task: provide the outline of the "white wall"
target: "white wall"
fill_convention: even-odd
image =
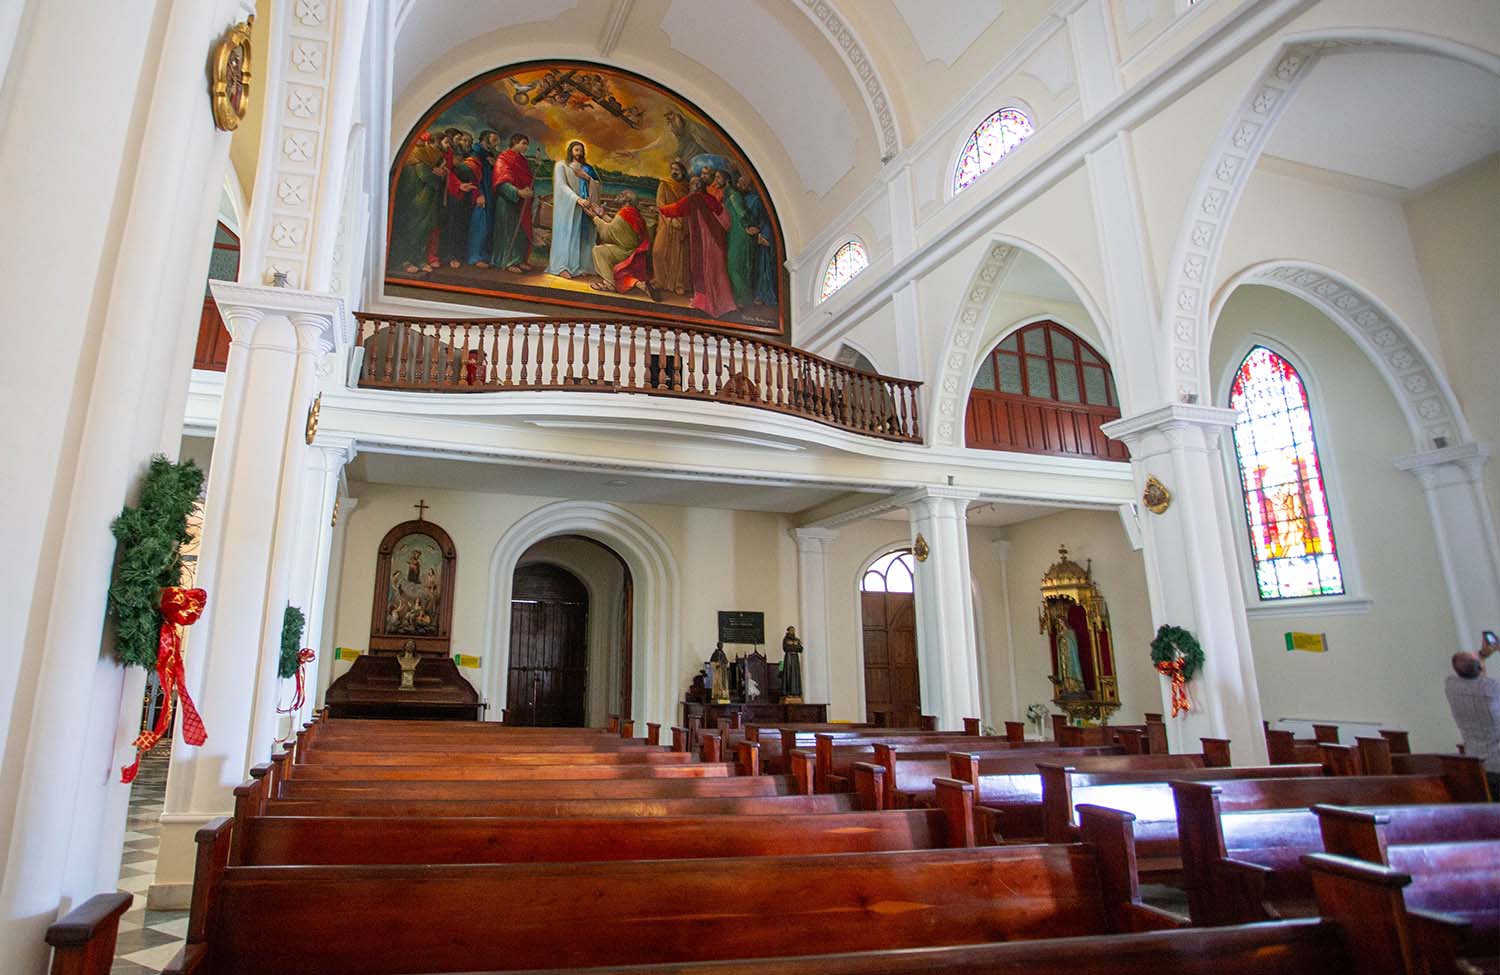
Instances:
[[[1213,336],[1212,359],[1219,403],[1227,403],[1227,377],[1255,334],[1268,337],[1280,351],[1292,353],[1304,368],[1330,501],[1335,535],[1352,594],[1373,600],[1366,612],[1336,616],[1284,605],[1290,616],[1271,618],[1256,615],[1257,598],[1248,595],[1256,670],[1266,718],[1301,717],[1367,721],[1410,731],[1416,751],[1451,750],[1456,735],[1441,688],[1455,634],[1425,501],[1416,479],[1392,467],[1392,459],[1413,450],[1410,432],[1387,385],[1358,348],[1332,321],[1299,299],[1266,287],[1244,286],[1227,300]],[[1284,632],[1326,632],[1330,650],[1325,654],[1285,651]],[[1231,480],[1231,499],[1243,503],[1238,481]]]

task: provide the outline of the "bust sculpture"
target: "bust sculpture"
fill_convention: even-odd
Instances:
[[[416,651],[415,641],[408,640],[403,644],[402,651],[396,658],[401,670],[400,690],[410,690],[415,689],[414,679],[417,667],[420,662],[420,656]]]
[[[803,644],[797,635],[793,626],[788,626],[782,642],[781,681],[783,703],[802,703],[803,683],[801,659]]]

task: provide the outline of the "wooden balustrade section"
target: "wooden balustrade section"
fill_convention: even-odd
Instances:
[[[463,393],[546,390],[637,393],[719,401],[786,413],[856,433],[899,442],[921,442],[918,405],[920,383],[860,371],[796,349],[755,339],[687,327],[623,320],[586,320],[525,318],[456,320],[389,317],[359,312],[356,346],[364,350],[358,380],[360,388]]]

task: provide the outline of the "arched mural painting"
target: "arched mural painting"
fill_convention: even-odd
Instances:
[[[788,338],[784,241],[764,183],[733,140],[690,101],[636,74],[585,62],[549,61],[507,66],[469,80],[436,103],[409,133],[392,167],[386,281],[389,292],[414,297],[440,290],[446,299],[493,307],[498,299],[585,309],[610,315],[664,319]]]

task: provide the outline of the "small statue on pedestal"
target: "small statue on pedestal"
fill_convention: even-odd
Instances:
[[[726,704],[730,702],[730,693],[728,667],[729,661],[720,641],[709,659],[708,665],[710,682],[710,698],[713,703]]]
[[[783,703],[802,703],[803,685],[801,657],[803,649],[803,643],[797,635],[793,626],[788,626],[782,642],[783,657],[780,665],[782,696]]]
[[[415,641],[407,640],[403,645],[401,654],[396,658],[401,670],[401,682],[399,686],[400,690],[415,689],[414,681],[416,670],[421,659],[416,650]]]

